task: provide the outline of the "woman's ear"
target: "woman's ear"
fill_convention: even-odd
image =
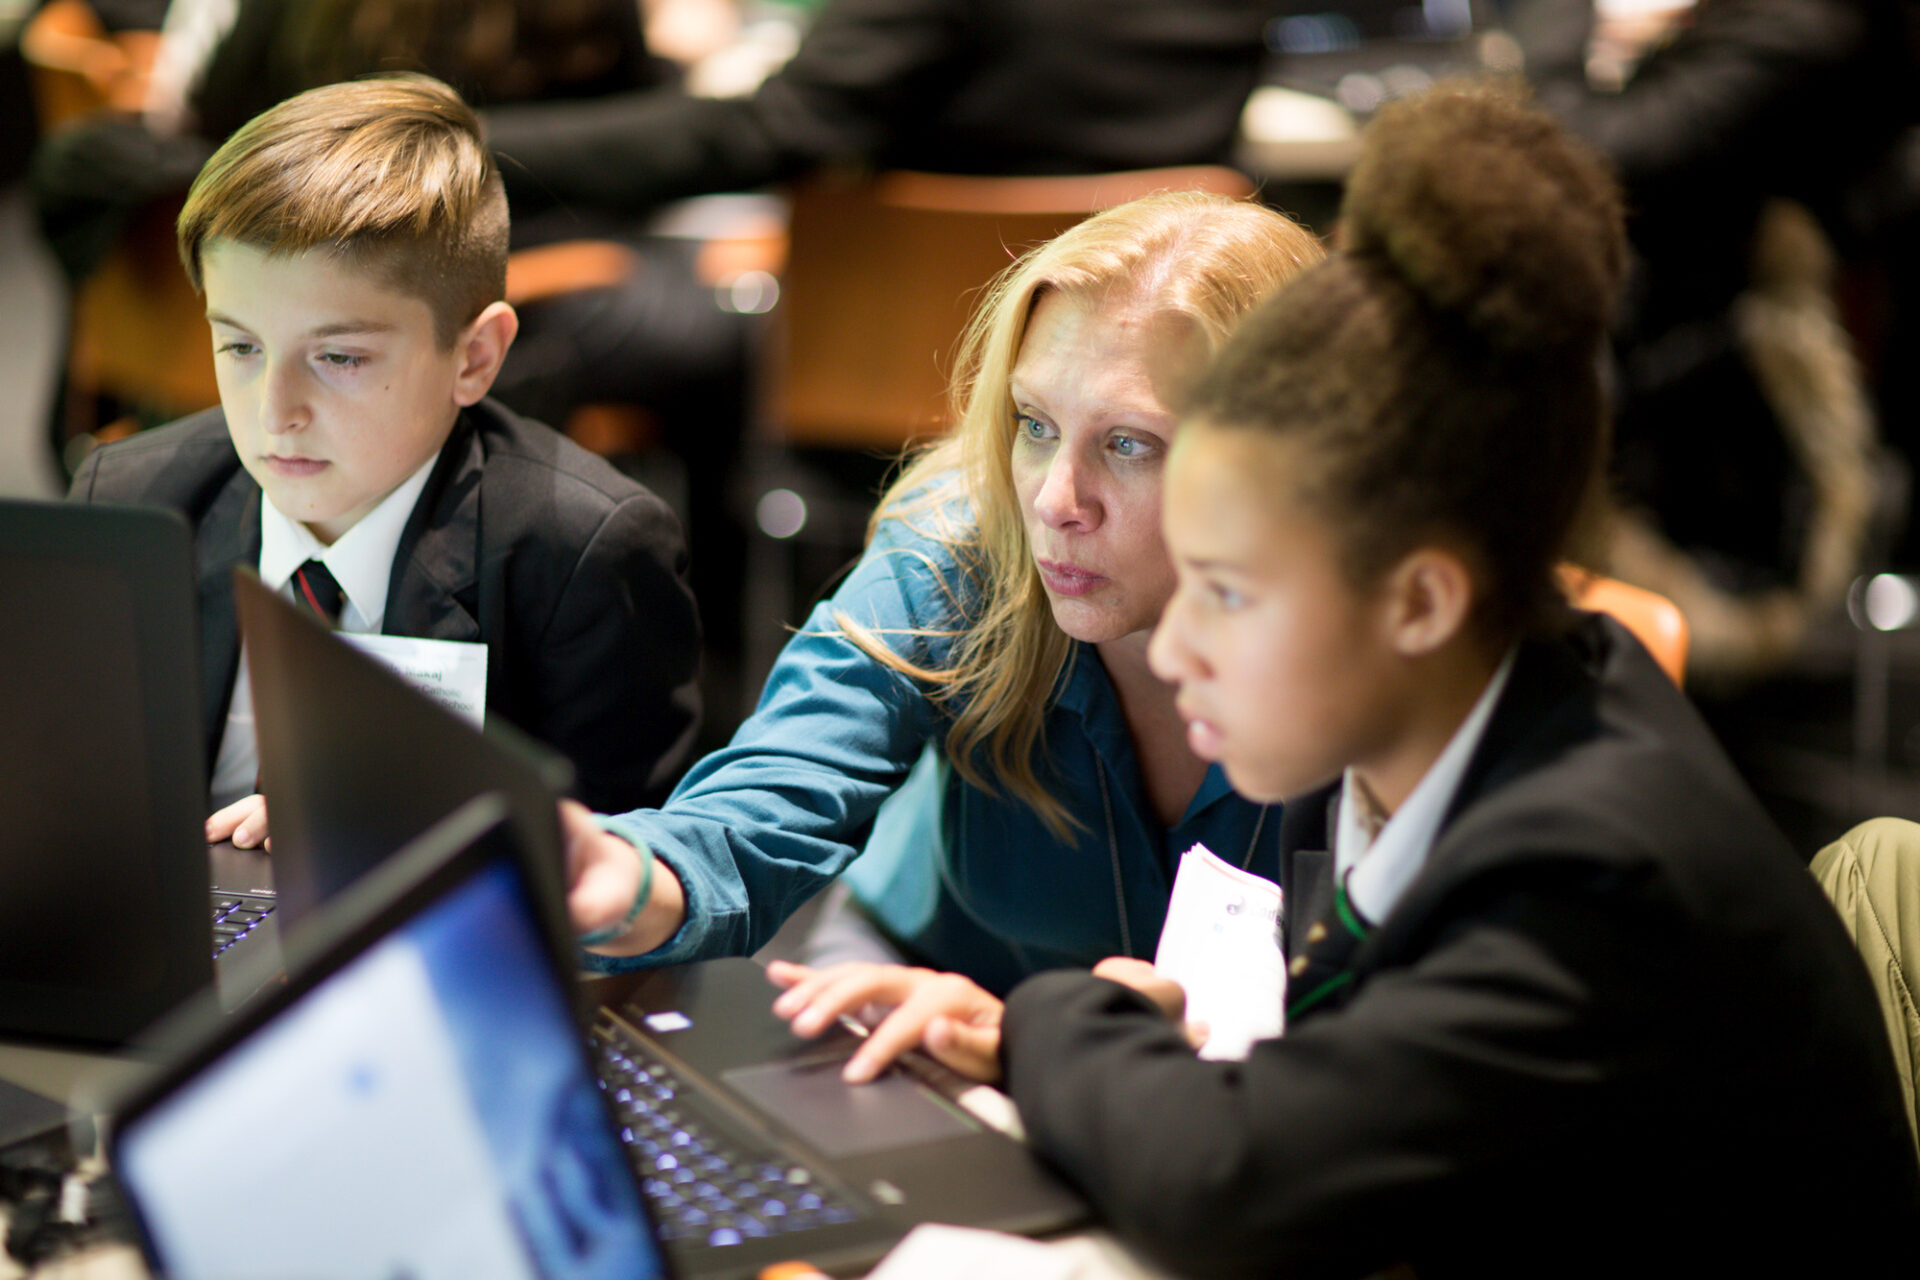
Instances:
[[[1409,554],[1386,576],[1385,617],[1390,643],[1403,656],[1416,657],[1437,651],[1465,631],[1474,601],[1474,580],[1465,560],[1455,552],[1440,546],[1425,546]]]
[[[472,405],[485,396],[497,376],[518,329],[517,313],[505,301],[496,301],[487,307],[457,335],[455,342],[456,372],[454,399],[462,407]]]

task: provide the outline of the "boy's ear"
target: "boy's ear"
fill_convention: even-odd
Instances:
[[[1410,658],[1435,652],[1465,630],[1472,611],[1474,595],[1474,578],[1462,556],[1441,546],[1425,546],[1407,555],[1387,576],[1385,605],[1389,639],[1396,651]]]
[[[455,340],[456,372],[454,399],[462,407],[471,406],[486,395],[497,375],[518,330],[517,312],[505,301],[496,301],[487,307],[457,335]]]

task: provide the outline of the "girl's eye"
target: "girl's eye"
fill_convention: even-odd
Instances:
[[[237,357],[243,357],[253,355],[257,349],[253,343],[238,340],[234,340],[220,344],[216,348],[216,354],[229,355]]]

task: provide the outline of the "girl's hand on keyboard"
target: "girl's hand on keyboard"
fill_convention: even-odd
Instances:
[[[205,831],[207,843],[212,844],[230,839],[237,848],[271,847],[268,835],[267,805],[263,795],[253,794],[215,812],[206,820]]]
[[[845,1065],[843,1077],[854,1084],[871,1080],[908,1049],[922,1047],[945,1066],[973,1079],[993,1084],[1000,1078],[999,1037],[1002,1002],[960,975],[898,965],[847,963],[816,969],[777,960],[767,966],[770,979],[788,989],[775,1000],[772,1011],[788,1021],[798,1035],[811,1037],[873,1005],[890,1010],[870,1029],[862,1046]]]

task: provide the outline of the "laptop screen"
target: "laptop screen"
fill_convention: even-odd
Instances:
[[[497,859],[311,987],[156,1102],[138,1110],[116,1136],[114,1161],[162,1271],[173,1277],[647,1277],[666,1274],[659,1247],[594,1079],[562,984],[541,947],[534,905],[514,865]]]

